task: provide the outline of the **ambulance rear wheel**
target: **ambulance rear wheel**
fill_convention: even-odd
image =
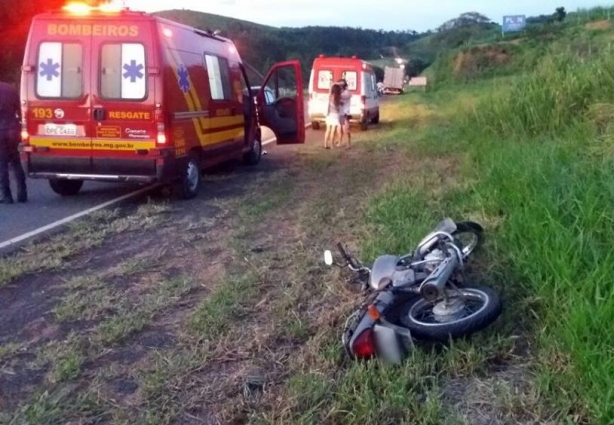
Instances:
[[[259,164],[262,154],[262,144],[260,139],[255,139],[253,143],[252,147],[250,151],[244,154],[243,159],[244,163],[251,166]]]
[[[79,192],[83,185],[83,180],[76,180],[54,179],[50,179],[49,182],[51,189],[56,193],[62,196],[74,196]]]
[[[191,153],[185,162],[181,176],[180,185],[180,196],[184,199],[191,199],[197,196],[201,185],[201,173],[199,156],[195,153]]]

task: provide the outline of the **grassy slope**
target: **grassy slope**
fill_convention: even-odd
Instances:
[[[447,117],[445,126],[427,131],[411,149],[427,158],[452,155],[463,159],[465,165],[457,185],[442,190],[444,195],[432,199],[415,186],[404,186],[391,193],[382,207],[380,221],[387,231],[384,235],[395,241],[396,226],[412,205],[424,205],[443,214],[466,211],[481,215],[488,224],[494,242],[491,247],[498,263],[491,266],[492,278],[498,277],[508,295],[507,309],[515,312],[513,321],[530,336],[526,344],[533,348],[525,353],[535,377],[536,388],[558,423],[611,423],[614,419],[614,396],[610,389],[614,374],[614,364],[612,360],[614,309],[611,302],[613,261],[610,241],[613,236],[611,206],[614,201],[614,180],[612,176],[614,131],[614,57],[611,51],[612,31],[608,22],[588,23],[578,18],[557,30],[557,37],[547,45],[530,40],[520,53],[524,58],[536,51],[544,52],[540,58],[534,58],[534,70],[501,77],[460,86],[453,83],[420,99]]]
[[[614,8],[603,8],[583,9],[569,13],[565,23],[529,24],[525,31],[503,35],[492,29],[474,30],[459,29],[441,33],[430,34],[410,43],[407,48],[409,58],[421,60],[431,65],[423,72],[438,84],[461,82],[490,77],[512,75],[534,68],[545,54],[570,50],[581,53],[611,43],[613,31],[603,26],[604,22],[614,15]],[[454,47],[461,40],[462,46]]]

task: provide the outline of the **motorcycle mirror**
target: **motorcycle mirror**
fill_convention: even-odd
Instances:
[[[324,260],[326,265],[331,266],[334,264],[332,253],[330,250],[325,250],[324,255]]]

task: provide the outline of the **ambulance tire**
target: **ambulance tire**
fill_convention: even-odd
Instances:
[[[201,177],[200,158],[196,152],[191,152],[188,156],[182,168],[180,181],[179,184],[179,194],[182,199],[186,200],[195,198],[200,190],[201,182]]]
[[[252,166],[256,165],[260,162],[262,155],[262,144],[260,139],[256,138],[252,146],[251,150],[243,155],[243,162],[247,165]]]
[[[79,192],[83,185],[83,180],[52,179],[50,179],[49,182],[51,189],[57,194],[64,196],[74,196]]]

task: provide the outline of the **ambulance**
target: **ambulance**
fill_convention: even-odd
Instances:
[[[69,3],[60,10],[35,16],[32,21],[23,61],[21,81],[22,129],[21,159],[29,177],[48,180],[53,191],[65,197],[77,194],[85,181],[160,183],[174,183],[183,198],[192,198],[198,194],[203,169],[232,159],[241,159],[247,164],[258,164],[262,154],[262,126],[270,127],[280,145],[305,143],[303,90],[300,62],[292,61],[274,64],[257,94],[252,92],[244,65],[233,42],[212,32],[204,31],[148,14],[109,4],[94,7],[78,3]]]
[[[325,120],[328,109],[330,90],[332,84],[342,78],[348,82],[348,89],[352,94],[350,109],[350,122],[358,123],[362,130],[367,130],[370,123],[379,124],[379,97],[377,91],[375,70],[371,64],[354,56],[350,57],[328,57],[321,55],[314,60],[310,76],[308,92],[309,94],[308,113],[313,129],[318,129]]]

